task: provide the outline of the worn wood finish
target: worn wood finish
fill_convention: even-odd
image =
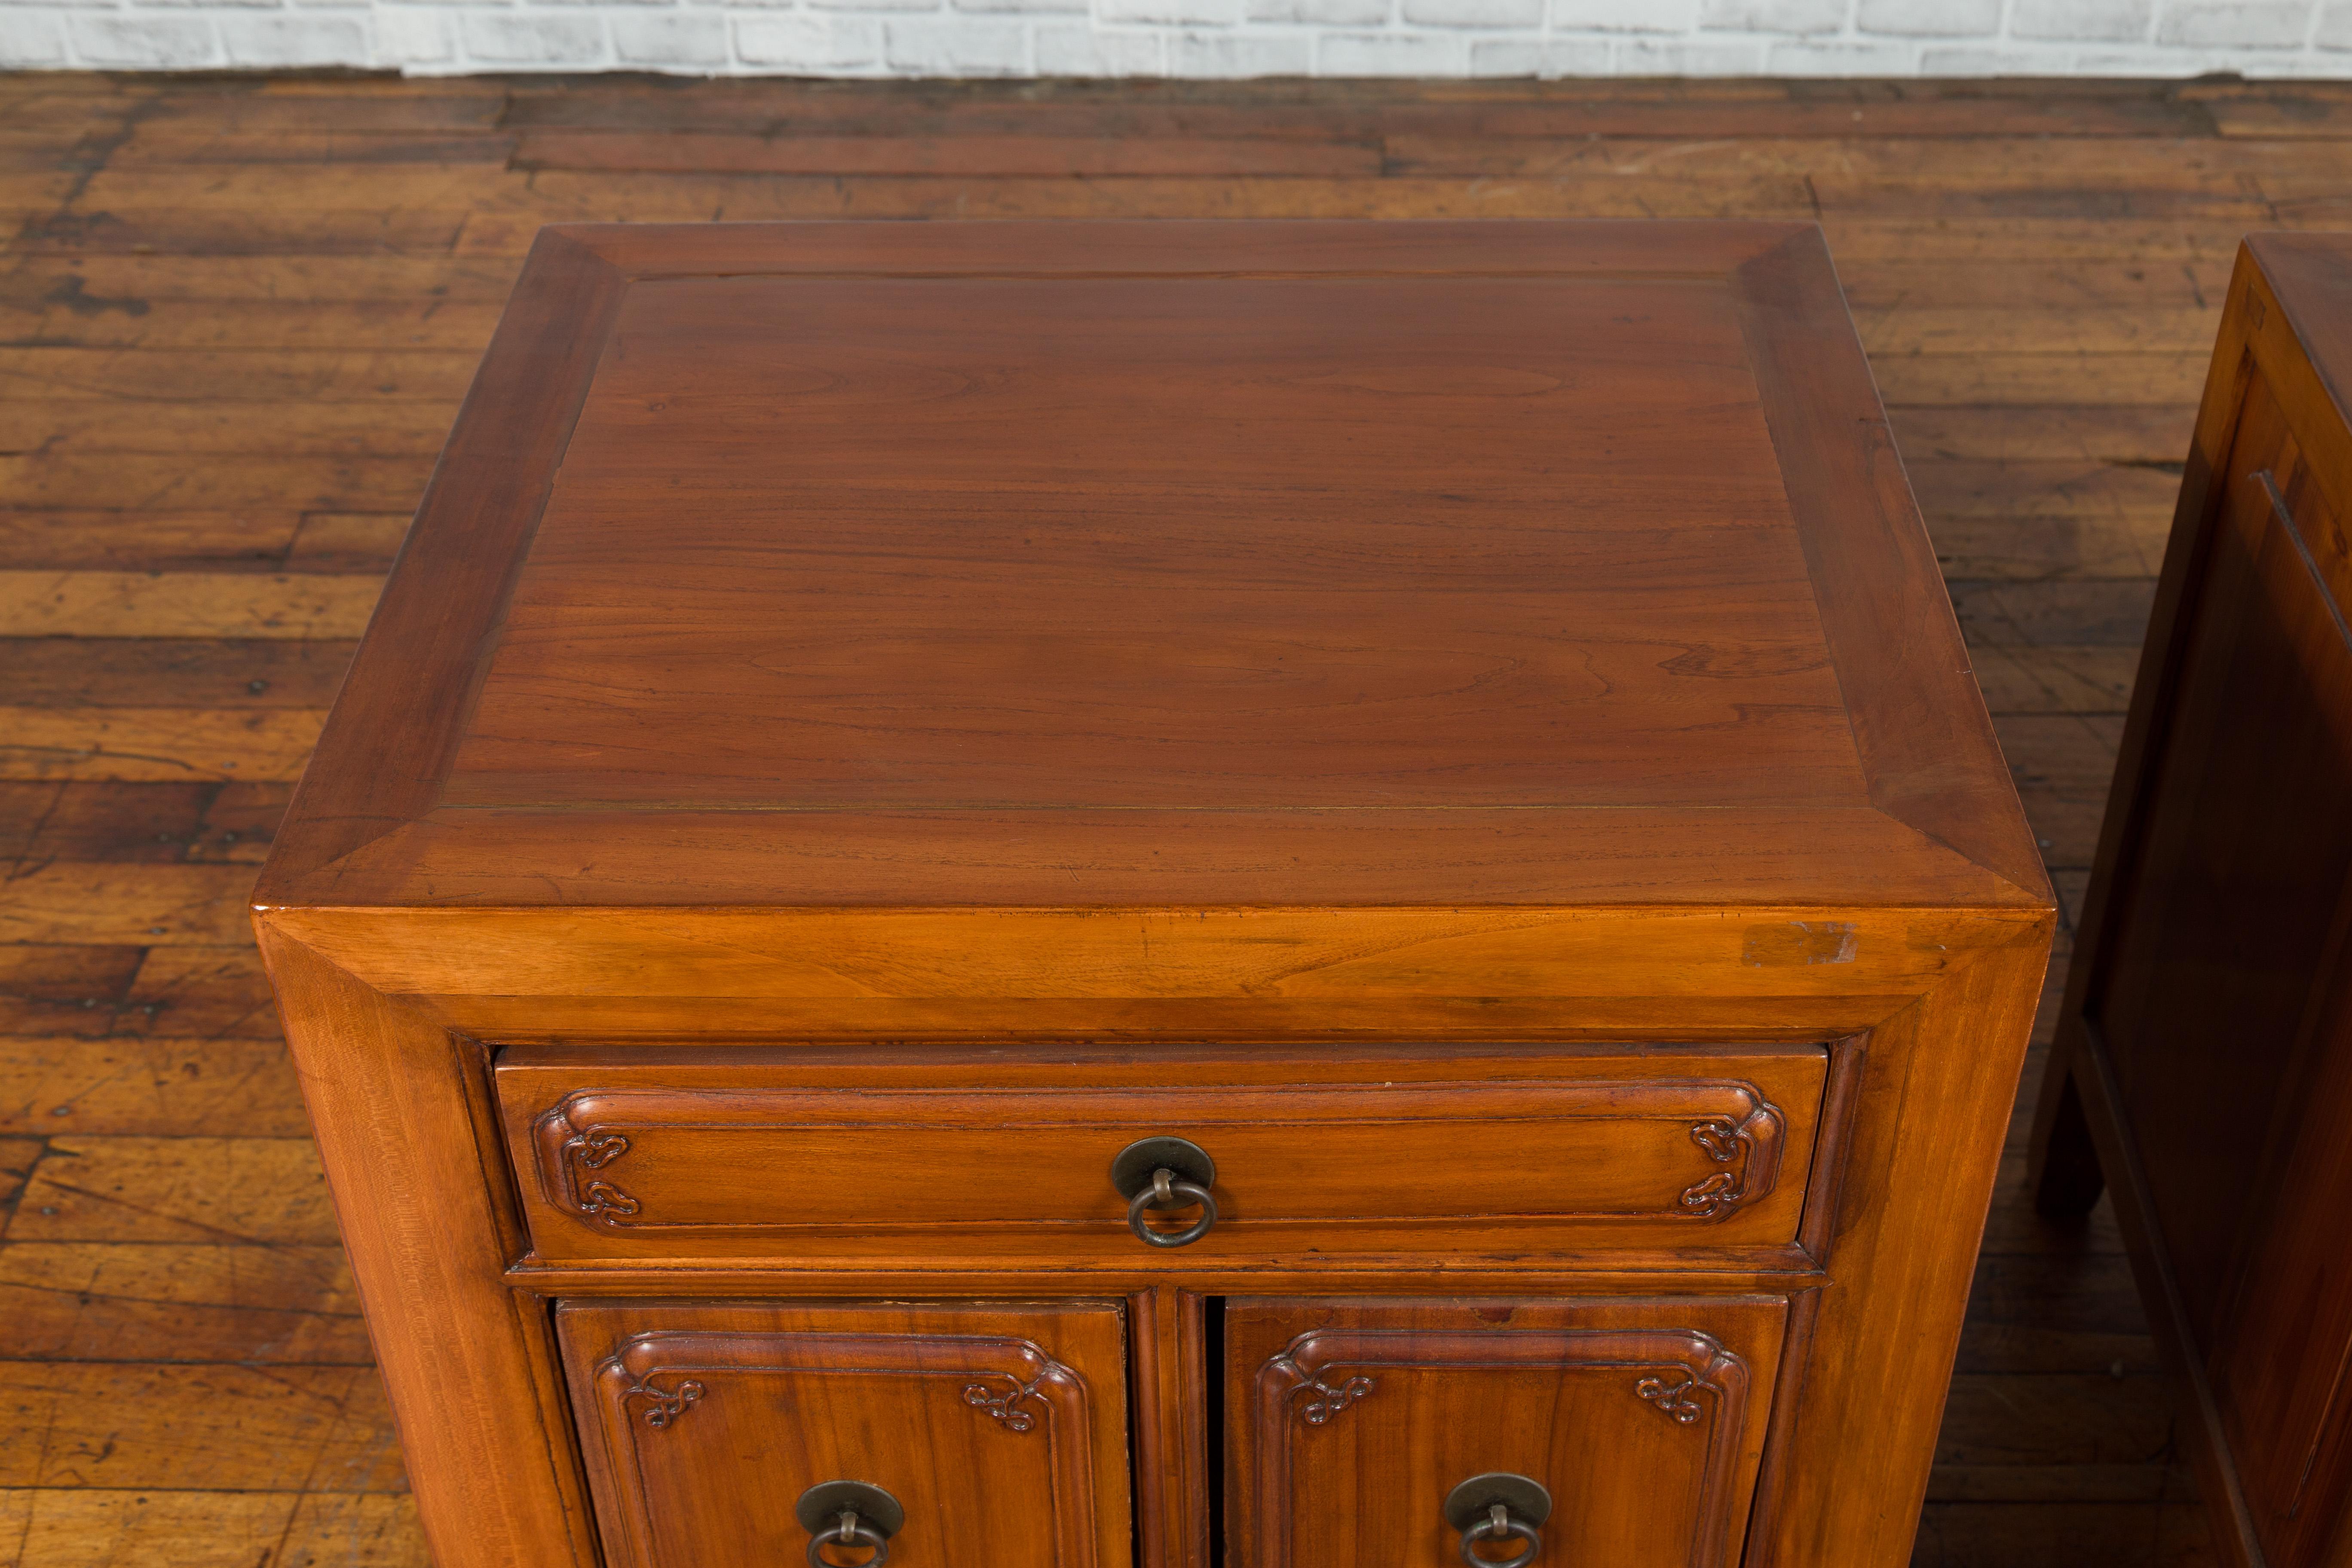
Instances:
[[[267,843],[277,800],[193,827],[187,778],[291,776],[319,728],[365,609],[538,224],[581,218],[889,211],[908,215],[1678,212],[1822,220],[2027,809],[2069,907],[2079,900],[2154,573],[2239,235],[2251,226],[2343,226],[2343,208],[2309,181],[2350,171],[2341,89],[2316,83],[2074,83],[876,84],[99,79],[32,72],[0,80],[14,169],[68,176],[15,193],[3,269],[0,565],[28,591],[79,573],[37,637],[1,643],[0,779],[41,781],[9,824],[0,908],[0,1209],[34,1169],[51,1173],[14,1207],[0,1268],[27,1425],[0,1443],[0,1538],[42,1568],[156,1554],[205,1568],[316,1558],[412,1568],[423,1559],[413,1503],[394,1469],[343,1462],[390,1445],[382,1403],[344,1383],[238,1372],[232,1362],[341,1369],[366,1354],[346,1274],[327,1245],[250,1229],[316,1173],[240,1141],[302,1138],[308,1126],[237,909],[251,870],[167,865]],[[2073,1228],[2036,1221],[2026,1201],[2021,1136],[2002,1167],[1917,1549],[1922,1565],[2212,1562],[2155,1384],[2158,1371],[2107,1209]],[[1073,157],[1195,129],[1255,160],[1252,174],[1002,174],[937,162],[976,136],[1058,137]],[[694,174],[728,136],[777,147],[806,133],[835,138],[842,156],[814,175]],[[1456,172],[1343,174],[1334,142],[1381,148]],[[1528,171],[1598,134],[1597,176]],[[215,1417],[268,1389],[279,1417],[232,1426]],[[1511,1296],[1526,1279],[1488,1277],[1474,1289]],[[186,1159],[152,1158],[184,1132]]]
[[[2053,1213],[2082,1209],[2111,1174],[2149,1306],[2180,1373],[2208,1495],[2238,1561],[2294,1568],[2341,1561],[2352,1545],[2352,1404],[2341,1371],[2352,1359],[2352,1289],[2344,1274],[2337,1215],[2352,1185],[2340,1148],[2348,1093],[2341,952],[2352,864],[2341,808],[2352,763],[2343,731],[2352,706],[2352,559],[2342,529],[2352,450],[2339,389],[2352,365],[2343,313],[2352,300],[2352,247],[2335,237],[2250,239],[2233,279],[2086,907],[2085,961],[2072,976],[2035,1144],[2040,1202]]]

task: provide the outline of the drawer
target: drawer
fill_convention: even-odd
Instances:
[[[852,1259],[1003,1257],[1151,1261],[1415,1252],[1702,1250],[1783,1246],[1795,1237],[1822,1097],[1826,1056],[1818,1047],[1737,1052],[1624,1052],[1456,1062],[1446,1079],[1398,1082],[1391,1064],[1323,1065],[1308,1082],[1216,1082],[1217,1067],[1193,1068],[1192,1081],[1100,1081],[853,1086],[779,1067],[509,1062],[499,1070],[507,1126],[536,1252],[544,1259],[710,1256]],[[1152,1138],[1184,1139],[1211,1156],[1215,1222],[1183,1248],[1149,1245],[1130,1226],[1130,1198],[1111,1175],[1121,1151]],[[1160,1237],[1207,1216],[1197,1205],[1139,1216]]]
[[[1542,1563],[1664,1568],[1721,1568],[1738,1561],[1788,1311],[1780,1298],[1721,1300],[1386,1302],[1233,1300],[1225,1310],[1228,1561],[1238,1568],[1364,1568],[1369,1563],[1452,1563],[1461,1561],[1462,1530],[1447,1517],[1448,1498],[1473,1478],[1500,1476],[1532,1481],[1549,1508],[1506,1505],[1536,1536]],[[1477,1555],[1502,1562],[1530,1542],[1525,1536],[1478,1542]]]
[[[635,1303],[559,1305],[555,1318],[610,1568],[714,1568],[804,1562],[813,1534],[796,1510],[812,1489],[844,1480],[879,1489],[903,1513],[883,1521],[892,1568],[1124,1568],[1130,1561],[1121,1310],[1111,1303],[959,1307]],[[829,1553],[843,1563],[866,1561],[866,1549]]]

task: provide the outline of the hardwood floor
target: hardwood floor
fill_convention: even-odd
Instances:
[[[422,1563],[383,1404],[245,923],[241,900],[531,233],[544,221],[845,216],[1748,216],[1819,218],[1838,259],[2030,812],[2066,901],[2079,900],[2196,396],[2237,238],[2251,227],[2352,226],[2352,87],[2326,84],[1579,83],[990,85],[107,78],[20,74],[0,81],[0,1565],[244,1568]],[[2023,1202],[2022,1117],[1990,1229],[1916,1559],[1924,1566],[2212,1563],[2119,1243],[2105,1207],[2078,1231],[2042,1225]]]

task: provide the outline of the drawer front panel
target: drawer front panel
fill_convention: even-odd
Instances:
[[[1705,1300],[1357,1302],[1234,1300],[1226,1310],[1229,1562],[1250,1568],[1359,1568],[1370,1563],[1458,1563],[1462,1535],[1444,1510],[1452,1490],[1474,1476],[1523,1476],[1548,1493],[1551,1510],[1536,1528],[1542,1562],[1671,1568],[1724,1568],[1738,1559],[1787,1314],[1779,1298]],[[1479,1554],[1499,1561],[1527,1544],[1523,1537],[1481,1542]]]
[[[1618,1058],[1576,1076],[1483,1082],[973,1089],[701,1089],[671,1085],[580,1089],[509,1116],[541,1257],[1076,1254],[1125,1259],[1161,1255],[1129,1231],[1128,1199],[1110,1179],[1114,1157],[1137,1140],[1171,1135],[1200,1144],[1215,1161],[1216,1223],[1182,1254],[1186,1258],[1460,1248],[1709,1249],[1784,1244],[1794,1237],[1822,1097],[1824,1058],[1819,1052],[1684,1059],[1679,1073]]]
[[[1130,1561],[1121,1310],[1109,1302],[987,1308],[564,1303],[556,1318],[611,1568],[697,1568],[803,1562],[812,1535],[794,1510],[809,1489],[840,1480],[878,1487],[905,1510],[887,1544],[893,1568],[1122,1568]],[[844,1563],[866,1559],[862,1548],[836,1554]]]

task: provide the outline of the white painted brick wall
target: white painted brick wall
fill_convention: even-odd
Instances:
[[[859,77],[1066,76],[1337,76],[2112,75],[2185,77],[2221,69],[2264,77],[2352,77],[2352,0],[0,0],[0,68],[203,69],[351,65],[440,75],[472,71],[635,69],[676,73]]]

